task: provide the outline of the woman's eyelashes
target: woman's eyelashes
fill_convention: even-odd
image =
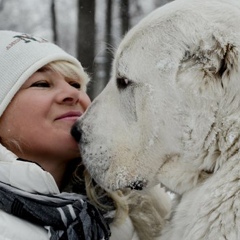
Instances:
[[[75,82],[69,82],[70,85],[75,88],[79,90],[81,90],[81,84],[79,82],[73,81]]]
[[[50,83],[46,81],[38,81],[33,83],[29,86],[31,87],[35,87],[46,88],[50,87]]]
[[[53,83],[52,85],[50,82],[43,80],[39,81],[37,81],[32,83],[30,86],[31,87],[47,88],[52,87]],[[70,81],[72,82],[68,82],[69,85],[79,90],[81,90],[81,84],[79,82],[75,81]]]

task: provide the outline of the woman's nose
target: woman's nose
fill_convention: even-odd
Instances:
[[[59,101],[64,104],[70,104],[68,105],[76,104],[79,100],[80,95],[80,91],[77,89],[68,84],[69,85],[65,84],[66,85],[62,88],[61,93],[59,96]]]
[[[80,104],[85,112],[86,108],[90,105],[91,101],[87,93],[72,86],[67,83],[66,83],[64,87],[63,86],[62,91],[60,95],[59,100],[62,104],[73,105],[80,103]]]

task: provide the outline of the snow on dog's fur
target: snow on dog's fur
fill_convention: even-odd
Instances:
[[[232,240],[240,239],[240,162],[239,150],[240,144],[240,78],[239,69],[240,31],[240,0],[177,0],[156,10],[144,19],[125,36],[116,53],[113,65],[112,77],[108,85],[94,101],[83,117],[78,121],[73,130],[75,137],[78,138],[84,164],[97,182],[106,189],[113,190],[129,187],[139,189],[149,187],[160,182],[179,196],[168,226],[164,229],[162,239],[167,240],[227,239]]]

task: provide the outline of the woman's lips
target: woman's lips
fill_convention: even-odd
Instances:
[[[65,113],[56,118],[55,120],[75,120],[79,118],[82,114],[81,112],[70,111],[70,112]]]

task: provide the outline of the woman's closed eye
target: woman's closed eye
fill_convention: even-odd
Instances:
[[[46,88],[50,87],[50,83],[46,81],[38,81],[33,83],[29,86],[31,87],[35,87]]]
[[[81,84],[80,83],[75,81],[76,82],[69,82],[70,85],[75,88],[81,90]]]

